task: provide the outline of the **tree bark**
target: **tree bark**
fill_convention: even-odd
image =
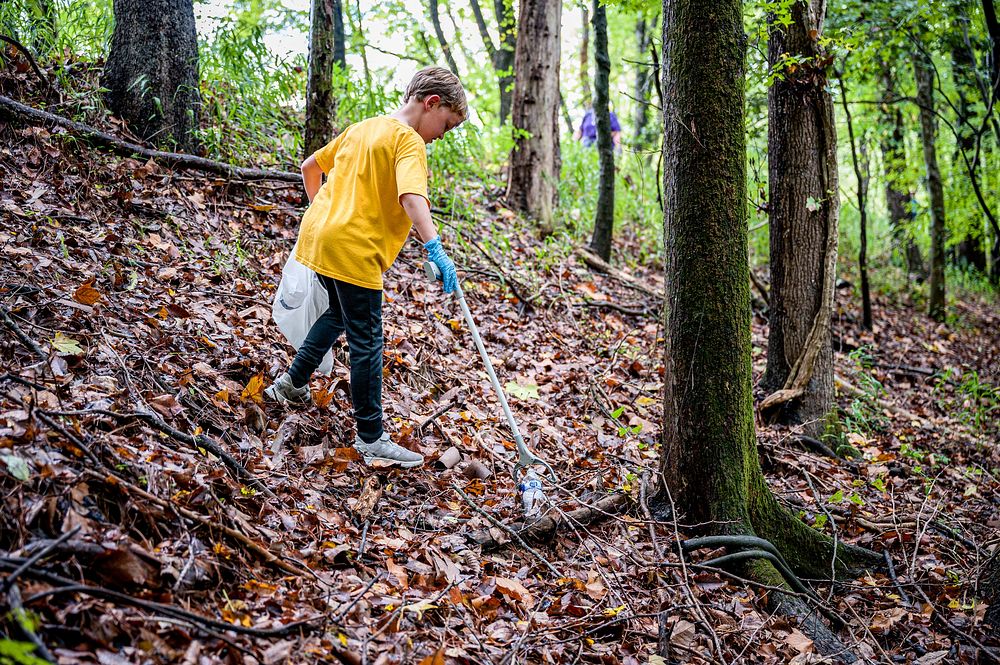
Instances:
[[[515,83],[513,101],[512,122],[515,133],[515,146],[511,154],[506,199],[511,208],[534,218],[542,235],[552,233],[554,210],[557,202],[560,162],[558,120],[559,109],[560,27],[562,0],[520,0],[519,24],[515,62]]]
[[[108,91],[106,98],[109,108],[128,123],[132,131],[144,139],[163,145],[173,142],[180,149],[191,151],[197,146],[195,131],[198,127],[200,104],[197,40],[192,0],[114,0],[115,26],[101,83]]]
[[[590,81],[589,72],[590,60],[589,60],[591,20],[589,16],[589,11],[586,5],[581,7],[581,42],[579,55],[580,75],[580,83],[584,111],[593,104],[592,93],[593,92]]]
[[[885,126],[891,127],[891,131],[882,141],[881,148],[883,159],[886,198],[894,244],[903,254],[908,274],[915,275],[918,281],[926,279],[925,267],[919,247],[914,238],[913,231],[909,226],[913,218],[913,196],[908,186],[904,192],[900,185],[907,163],[906,159],[902,112],[897,104],[884,103],[882,107],[882,121]],[[896,92],[892,69],[888,62],[882,62],[882,78],[885,100],[895,100]]]
[[[337,100],[333,93],[333,74],[335,65],[342,69],[346,68],[342,7],[341,0],[312,0],[311,12],[310,43],[304,138],[305,158],[313,154],[334,137],[337,106]]]
[[[927,176],[927,184],[930,202],[931,224],[930,280],[929,315],[936,320],[943,320],[945,315],[945,286],[944,263],[945,228],[945,206],[942,181],[936,153],[936,124],[934,114],[933,77],[932,65],[927,54],[921,50],[914,56],[914,67],[917,84],[917,101],[919,109],[924,160]]]
[[[594,227],[590,246],[591,250],[605,261],[610,261],[614,219],[615,185],[614,147],[612,142],[609,103],[609,90],[610,58],[608,52],[607,17],[605,5],[599,0],[594,0],[593,16],[595,65],[594,111],[597,134],[597,148],[599,160],[599,173],[598,196],[595,212]]]
[[[655,500],[662,508],[668,501],[677,509],[674,518],[694,527],[700,533],[760,536],[776,546],[796,573],[829,577],[835,548],[832,540],[801,522],[779,504],[764,482],[756,446],[752,398],[750,280],[747,251],[746,172],[744,101],[746,43],[741,0],[663,0],[664,183],[665,323],[663,451],[660,463],[662,486]],[[738,565],[742,572],[756,580],[786,586],[783,578],[768,560],[755,559]],[[870,559],[870,553],[840,543],[835,547],[838,574]],[[798,613],[788,597],[777,592],[770,599],[783,610]]]
[[[863,138],[860,151],[864,159],[863,167],[858,155],[859,150],[856,144],[853,122],[848,102],[846,88],[840,76],[841,99],[845,114],[848,131],[853,166],[857,183],[857,202],[859,213],[859,231],[860,243],[858,260],[861,285],[862,307],[862,324],[865,329],[870,331],[873,327],[873,321],[870,290],[867,266],[867,202],[869,186],[869,173],[867,151]]]
[[[428,0],[428,6],[430,18],[438,41],[442,49],[444,55],[452,72],[458,75],[459,70],[456,62],[454,58],[449,44],[443,32],[439,15],[439,11],[438,0]]]
[[[791,24],[786,27],[772,26],[769,37],[769,64],[780,71],[784,54],[806,58],[798,67],[784,67],[783,76],[768,90],[768,157],[771,284],[767,365],[761,385],[771,394],[761,409],[777,421],[801,426],[804,435],[822,439],[833,408],[833,371],[830,326],[833,304],[838,235],[839,199],[833,102],[827,90],[826,69],[832,60],[818,47],[826,8],[825,0],[800,0],[791,5]]]

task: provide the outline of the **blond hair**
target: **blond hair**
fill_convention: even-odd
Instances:
[[[463,118],[467,117],[468,109],[464,88],[456,75],[446,68],[435,66],[430,66],[422,69],[415,74],[406,88],[403,101],[408,103],[412,98],[421,101],[432,95],[438,95],[441,99],[441,104],[448,107]]]

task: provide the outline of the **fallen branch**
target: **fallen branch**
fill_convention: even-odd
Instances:
[[[624,494],[615,494],[602,498],[590,507],[583,507],[567,512],[562,515],[547,515],[532,523],[516,531],[506,526],[509,533],[516,535],[518,540],[522,541],[531,540],[537,541],[551,538],[562,525],[570,523],[582,525],[589,524],[620,513],[628,503],[628,496]],[[478,544],[485,550],[497,549],[510,543],[497,541],[488,529],[469,534],[469,539]]]
[[[194,169],[217,174],[233,179],[252,181],[257,180],[274,180],[297,184],[301,182],[301,174],[291,172],[241,167],[189,154],[168,152],[147,148],[121,139],[87,125],[50,113],[27,106],[0,94],[0,114],[18,118],[39,125],[55,125],[72,131],[92,143],[106,147],[118,154],[129,156],[140,156],[158,161],[169,167]]]
[[[601,258],[584,249],[577,249],[575,253],[586,265],[593,269],[608,275],[630,287],[656,299],[658,303],[663,301],[663,293],[650,286],[638,279],[627,274],[616,268]]]
[[[266,562],[280,569],[297,576],[307,575],[311,572],[283,560],[239,531],[228,526],[220,524],[194,512],[156,496],[116,476],[109,474],[102,474],[87,468],[84,474],[106,483],[117,486],[127,493],[133,493],[163,508],[175,511],[182,516],[195,522],[211,530],[220,530],[228,536],[242,545]]]

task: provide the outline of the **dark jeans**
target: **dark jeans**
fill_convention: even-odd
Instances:
[[[320,275],[319,279],[329,294],[330,307],[313,325],[298,351],[288,372],[295,387],[306,386],[310,377],[341,334],[346,332],[350,358],[350,378],[351,394],[358,434],[366,442],[376,441],[383,433],[381,397],[382,375],[383,336],[381,306],[382,291],[361,287]]]

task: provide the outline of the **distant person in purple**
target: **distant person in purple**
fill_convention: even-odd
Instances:
[[[597,131],[594,108],[590,107],[586,112],[578,128],[574,133],[574,139],[581,140],[585,147],[591,147],[596,143],[597,137]],[[613,146],[616,153],[621,153],[621,128],[619,120],[613,110],[609,110]]]

